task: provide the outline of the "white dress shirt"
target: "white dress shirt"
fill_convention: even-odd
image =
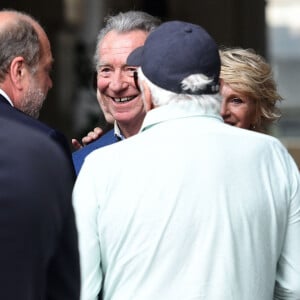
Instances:
[[[186,107],[171,105],[154,109],[147,114],[140,134],[123,141],[95,151],[87,157],[74,188],[74,204],[78,229],[82,276],[82,300],[95,300],[102,287],[104,300],[249,300],[300,299],[300,192],[299,173],[295,163],[282,144],[276,139],[270,136],[237,128],[224,124],[220,116],[206,113],[192,104]]]
[[[6,93],[6,92],[3,91],[5,90],[0,89],[0,94],[9,102],[11,106],[14,106],[13,103],[9,97]]]

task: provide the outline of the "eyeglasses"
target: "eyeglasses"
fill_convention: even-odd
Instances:
[[[138,73],[135,69],[135,71],[133,71],[133,75],[134,83],[136,87],[139,92],[141,91],[138,83]],[[94,90],[97,90],[97,75],[98,75],[96,71],[93,73],[92,80],[92,86]]]
[[[141,92],[138,81],[138,73],[139,72],[135,71],[133,73],[134,82],[136,87],[139,92]]]

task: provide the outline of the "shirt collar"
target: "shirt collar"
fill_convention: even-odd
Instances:
[[[0,94],[12,105],[10,106],[14,106],[13,103],[7,94],[1,89],[0,90]]]
[[[119,140],[123,140],[126,139],[123,134],[122,134],[120,129],[116,121],[114,121],[114,133],[115,137]]]
[[[193,103],[181,103],[183,104],[175,103],[170,104],[155,108],[147,113],[143,123],[140,131],[146,130],[155,125],[169,120],[182,118],[193,117],[205,117],[214,118],[223,121],[222,117],[218,113],[206,111],[197,104]]]

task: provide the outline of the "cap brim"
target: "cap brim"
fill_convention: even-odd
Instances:
[[[141,66],[142,64],[143,51],[144,47],[142,46],[137,48],[131,52],[127,59],[127,65],[134,66]]]

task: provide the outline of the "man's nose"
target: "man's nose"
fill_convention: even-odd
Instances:
[[[111,78],[110,87],[113,91],[117,92],[127,88],[129,84],[129,80],[133,80],[127,76],[122,72],[115,72]]]

